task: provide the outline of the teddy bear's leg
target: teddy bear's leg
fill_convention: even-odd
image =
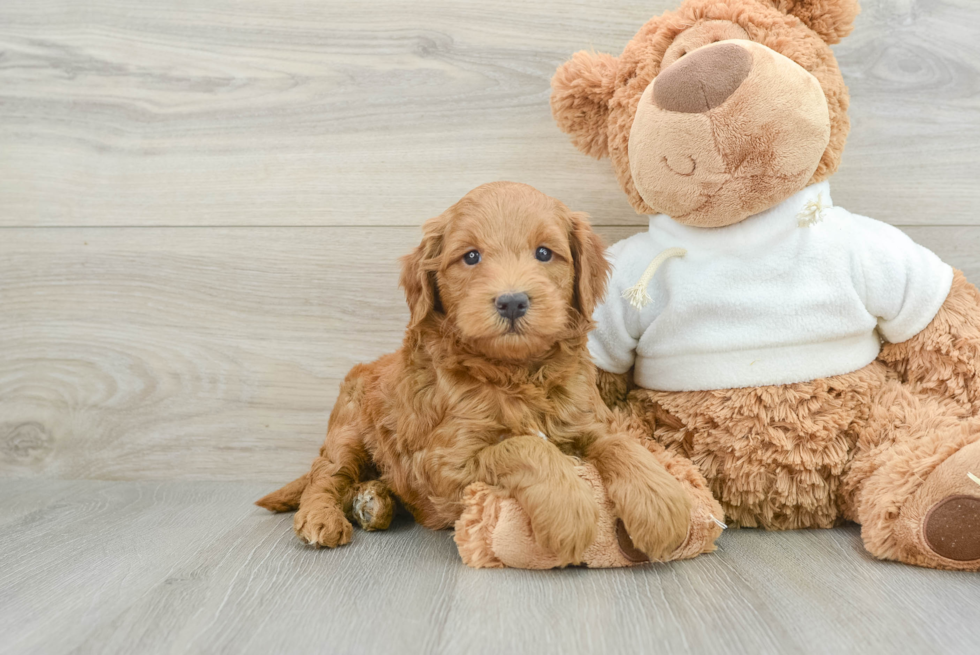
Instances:
[[[614,374],[597,368],[597,385],[601,398],[609,409],[619,409],[627,412],[629,408],[629,392],[635,388],[632,369],[625,374]]]
[[[475,568],[505,568],[544,569],[563,567],[566,562],[537,539],[530,518],[518,500],[501,488],[478,482],[468,486],[464,494],[462,514],[455,524],[454,539],[464,563]],[[598,471],[589,464],[576,466],[576,472],[593,495],[598,511],[595,527],[595,538],[582,554],[581,563],[591,568],[607,568],[629,566],[649,561],[647,557],[635,549],[626,535],[619,530],[612,503],[607,496]]]
[[[454,539],[464,563],[475,568],[496,568],[507,567],[531,569],[548,569],[562,566],[562,559],[537,542],[529,517],[517,500],[499,488],[482,483],[475,483],[467,487],[463,500],[464,510],[455,525]],[[622,520],[618,519],[615,507],[607,494],[598,470],[586,462],[575,469],[591,490],[599,508],[595,539],[583,554],[582,563],[591,568],[610,568],[631,566],[648,562],[649,558],[633,544]],[[703,487],[696,493],[691,526],[686,539],[667,559],[671,560],[692,558],[700,553],[714,551],[714,542],[721,530],[719,523],[711,515],[713,511],[720,513],[720,509]],[[681,459],[668,457],[664,462],[672,473],[690,472]],[[679,475],[682,485],[690,486],[692,481],[685,475]],[[661,449],[655,448],[651,450],[659,457],[667,454]]]
[[[461,557],[467,565],[477,568],[509,567],[539,569],[562,566],[559,558],[537,543],[527,514],[516,500],[501,490],[482,483],[468,486],[465,494],[463,511],[455,526],[455,538]],[[711,494],[707,481],[693,462],[682,455],[669,452],[648,436],[652,434],[651,417],[640,405],[633,403],[632,409],[624,405],[613,411],[610,428],[613,433],[627,434],[641,444],[679,485],[690,498],[691,516],[686,538],[664,559],[668,561],[692,558],[700,554],[714,551],[716,540],[724,528],[722,507]],[[630,566],[648,561],[648,557],[636,547],[605,487],[599,471],[590,463],[584,463],[576,469],[592,490],[600,509],[595,540],[583,555],[583,565],[596,568]]]
[[[917,391],[895,380],[889,380],[873,399],[867,420],[855,425],[856,440],[851,460],[842,480],[840,501],[844,516],[861,523],[864,545],[873,556],[927,567],[980,571],[980,481],[980,420],[957,417],[951,408],[951,401]]]
[[[878,358],[900,374],[905,382],[915,389],[955,401],[959,414],[966,416],[980,416],[980,292],[968,282],[960,271],[955,271],[951,289],[942,307],[926,329],[905,342],[885,345]]]

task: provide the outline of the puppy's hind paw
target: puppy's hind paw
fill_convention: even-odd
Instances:
[[[390,491],[385,484],[376,480],[360,484],[352,502],[351,515],[353,519],[357,521],[360,527],[366,531],[385,530],[390,526],[394,512],[394,500]]]

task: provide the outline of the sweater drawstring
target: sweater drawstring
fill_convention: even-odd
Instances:
[[[797,215],[798,226],[802,228],[810,227],[822,221],[824,217],[823,212],[830,207],[825,206],[822,193],[818,193],[816,199],[807,202]]]
[[[686,255],[687,251],[682,248],[675,247],[666,249],[660,253],[650,262],[637,284],[623,291],[622,297],[627,300],[635,309],[640,310],[650,302],[651,298],[647,292],[647,287],[653,278],[659,268],[667,259],[675,257],[682,257]]]

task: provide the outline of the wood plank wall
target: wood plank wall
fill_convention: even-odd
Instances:
[[[418,241],[418,225],[479,183],[502,178],[527,182],[590,214],[609,242],[634,233],[646,222],[630,210],[607,164],[579,155],[553,124],[548,105],[549,79],[556,66],[580,48],[618,53],[647,18],[676,5],[676,0],[644,2],[518,1],[468,2],[265,0],[6,0],[0,4],[0,475],[111,479],[195,479],[281,481],[307,466],[322,438],[338,382],[352,365],[398,347],[407,313],[397,282],[397,259]],[[980,283],[980,38],[980,4],[973,0],[867,0],[853,36],[835,49],[852,94],[852,135],[833,189],[836,204],[893,223]]]

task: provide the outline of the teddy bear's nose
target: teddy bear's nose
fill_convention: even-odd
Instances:
[[[687,113],[702,113],[721,105],[736,91],[752,69],[752,55],[744,48],[732,43],[723,43],[698,49],[679,59],[654,78],[653,99],[658,106],[665,110]]]

